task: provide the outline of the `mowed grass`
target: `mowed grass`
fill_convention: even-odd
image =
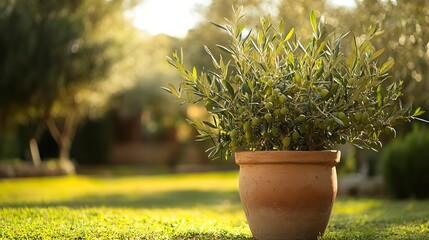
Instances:
[[[237,190],[237,172],[226,173],[185,174],[150,176],[115,177],[93,177],[81,176],[0,180],[0,239],[252,239],[241,207]],[[394,201],[379,199],[340,199],[336,202],[330,224],[323,239],[429,239],[429,201]]]

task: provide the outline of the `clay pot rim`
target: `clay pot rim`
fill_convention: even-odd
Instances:
[[[241,151],[235,152],[235,161],[238,165],[257,164],[313,164],[330,165],[334,166],[339,163],[340,159],[341,152],[338,150],[332,150],[310,151],[293,151],[285,150],[273,151]]]

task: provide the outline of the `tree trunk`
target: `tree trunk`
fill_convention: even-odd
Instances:
[[[33,163],[35,166],[39,166],[41,163],[41,159],[39,151],[39,149],[37,141],[35,137],[34,137],[30,139],[29,144],[30,152]]]
[[[69,136],[63,136],[59,144],[59,162],[60,168],[62,172],[68,175],[73,174],[75,174],[75,166],[73,162],[70,159],[71,142]]]
[[[78,119],[77,109],[71,107],[66,115],[63,120],[61,124],[57,124],[52,117],[46,117],[46,124],[52,136],[57,143],[59,148],[59,158],[61,163],[69,162],[70,158],[70,153],[71,149],[72,141],[75,135]]]
[[[44,128],[43,123],[38,121],[35,126],[35,127],[34,131],[32,128],[32,132],[30,136],[30,141],[29,139],[28,145],[32,162],[33,162],[34,166],[40,166],[41,164],[41,158],[39,150],[38,141],[41,137],[44,131]]]
[[[70,159],[71,142],[68,136],[62,136],[62,137],[59,143],[58,142],[59,148],[59,157],[60,161],[64,162],[65,161],[70,160]]]

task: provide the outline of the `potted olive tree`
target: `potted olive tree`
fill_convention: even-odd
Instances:
[[[351,32],[338,36],[334,33],[323,33],[323,24],[317,22],[314,12],[310,13],[310,25],[314,33],[310,39],[302,40],[294,34],[294,29],[284,31],[283,20],[275,27],[269,17],[262,18],[256,30],[245,28],[243,8],[236,8],[234,18],[225,25],[213,24],[227,32],[230,37],[230,44],[226,46],[217,45],[229,57],[216,57],[206,48],[207,53],[212,59],[214,70],[187,70],[183,61],[183,53],[174,53],[167,61],[179,71],[184,80],[178,87],[170,85],[164,89],[179,98],[194,104],[203,104],[213,118],[205,121],[188,121],[199,131],[198,140],[213,140],[214,146],[208,150],[210,158],[220,154],[228,156],[234,152],[236,162],[240,167],[239,187],[241,199],[252,234],[257,239],[314,239],[323,234],[328,223],[337,188],[335,165],[340,161],[340,151],[332,150],[338,144],[349,142],[361,148],[375,149],[381,147],[380,134],[385,131],[394,133],[394,125],[414,118],[424,112],[419,109],[412,111],[411,105],[403,106],[399,98],[401,94],[401,82],[386,82],[389,77],[388,71],[394,63],[392,58],[384,62],[377,60],[383,50],[374,49],[370,42],[379,30],[377,26],[370,27],[366,34],[358,38]]]

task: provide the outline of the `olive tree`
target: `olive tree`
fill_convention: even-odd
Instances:
[[[62,1],[50,0],[41,1],[33,0],[8,0],[0,2],[0,31],[3,35],[0,39],[0,88],[2,93],[0,97],[0,126],[5,126],[9,122],[24,122],[35,121],[47,127],[59,146],[60,151],[59,158],[65,160],[69,158],[70,149],[77,123],[82,116],[89,114],[95,109],[99,109],[110,94],[127,85],[127,74],[122,73],[131,61],[124,61],[128,52],[132,52],[127,41],[133,41],[134,33],[130,24],[124,17],[124,10],[133,6],[136,1],[113,0],[109,1],[99,0],[66,0]]]

